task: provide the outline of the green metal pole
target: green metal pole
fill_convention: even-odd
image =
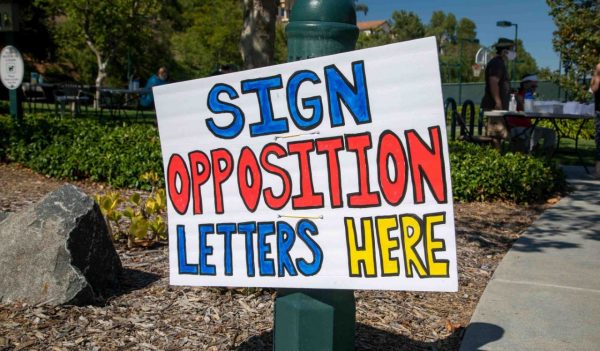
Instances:
[[[355,330],[355,300],[353,290],[298,289],[279,289],[276,300],[275,305],[274,350],[281,351],[345,350],[354,350]]]
[[[358,34],[358,29],[356,25],[356,16],[353,0],[297,0],[291,13],[290,21],[286,28],[286,34],[288,41],[288,61],[294,61],[344,52],[354,50]]]
[[[21,99],[19,94],[18,89],[11,89],[9,91],[10,113],[13,119],[14,119],[17,124],[20,124],[22,120],[23,113]]]
[[[17,89],[9,89],[9,92],[10,114],[16,123],[19,124],[21,123],[23,115],[22,102],[22,98],[21,94],[20,87],[15,88]],[[13,32],[6,32],[6,41],[8,45],[16,46],[16,42],[15,37]]]
[[[354,350],[356,305],[353,290],[302,289],[280,289],[275,302],[274,351]],[[356,14],[353,0],[297,0],[293,8],[290,22],[286,28],[288,43],[288,62],[349,51],[354,50],[359,30],[356,25]]]

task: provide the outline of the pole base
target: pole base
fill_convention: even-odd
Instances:
[[[355,301],[353,291],[349,290],[316,290],[279,289],[275,304],[274,343],[274,350],[279,351],[353,350],[354,350],[355,328]]]

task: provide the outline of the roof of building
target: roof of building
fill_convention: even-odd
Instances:
[[[358,22],[357,25],[360,31],[377,29],[378,28],[385,24],[387,22],[384,20],[376,20],[372,21]]]

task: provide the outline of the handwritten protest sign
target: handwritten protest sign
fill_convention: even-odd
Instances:
[[[457,267],[448,151],[436,44],[433,38],[419,40],[157,87],[154,90],[163,155],[168,203],[170,280],[173,285],[279,287],[457,291]]]

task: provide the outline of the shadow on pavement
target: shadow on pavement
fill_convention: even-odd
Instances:
[[[513,244],[512,250],[520,252],[541,252],[547,249],[571,249],[578,248],[581,246],[578,244],[571,243],[555,240],[550,240],[542,238],[538,239],[529,237],[522,237]]]
[[[528,229],[526,235],[520,238],[513,246],[512,250],[523,252],[541,252],[547,249],[571,249],[582,248],[587,240],[600,241],[600,225],[598,225],[598,209],[600,205],[600,183],[586,182],[579,182],[577,188],[557,205],[549,209],[536,221],[535,225]]]
[[[465,341],[461,346],[460,351],[482,351],[486,350],[485,345],[502,338],[504,334],[504,329],[497,325],[488,323],[475,322],[470,324],[467,328],[464,340]]]

